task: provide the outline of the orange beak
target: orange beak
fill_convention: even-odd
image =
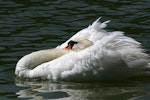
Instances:
[[[72,48],[70,44],[63,49],[67,50],[71,50]]]

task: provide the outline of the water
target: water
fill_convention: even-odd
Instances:
[[[62,82],[40,81],[18,80],[16,79],[14,74],[15,66],[18,60],[23,56],[31,52],[38,50],[51,48],[55,47],[60,44],[66,40],[78,31],[86,27],[99,17],[102,16],[102,21],[111,20],[111,22],[108,26],[107,31],[119,30],[124,31],[126,35],[134,38],[141,43],[148,53],[150,52],[150,34],[150,26],[149,28],[150,18],[149,8],[150,0],[121,0],[123,1],[115,0],[105,0],[101,1],[97,0],[83,0],[79,1],[69,0],[8,0],[0,0],[0,100],[18,100],[22,99],[43,100],[54,99],[58,100],[62,99],[67,100],[120,100],[120,98],[123,100],[129,99],[136,100],[149,100],[150,96],[150,83],[149,79],[143,80],[134,80],[118,82],[109,82],[87,83],[78,83]]]

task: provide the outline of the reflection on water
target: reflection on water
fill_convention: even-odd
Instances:
[[[57,99],[74,100],[98,100],[96,99],[103,100],[120,100],[121,97],[121,100],[125,100],[129,99],[136,100],[140,100],[143,98],[145,99],[150,97],[150,85],[145,83],[145,87],[141,87],[142,84],[143,86],[143,83],[136,81],[128,81],[112,82],[108,82],[90,83],[74,83],[60,82],[42,81],[44,82],[29,81],[25,81],[17,80],[16,83],[17,86],[22,87],[27,87],[29,88],[19,90],[16,94],[17,94],[19,98],[26,98],[34,100],[40,100]],[[146,88],[146,92],[145,90]]]
[[[149,98],[149,81],[146,85],[144,82],[139,84],[138,86],[136,82],[131,85],[127,86],[121,82],[115,86],[114,83],[107,85],[109,83],[85,84],[68,83],[38,82],[25,82],[27,81],[19,82],[14,83],[14,72],[15,66],[18,60],[23,56],[34,51],[44,49],[55,47],[60,44],[66,40],[79,30],[86,27],[99,17],[102,16],[102,21],[107,20],[111,20],[107,30],[118,30],[125,31],[125,34],[134,38],[141,43],[148,53],[150,52],[150,34],[149,36],[150,30],[149,25],[150,21],[150,17],[149,8],[150,0],[101,0],[82,0],[78,1],[72,0],[0,0],[0,99],[5,100],[26,98],[39,99],[46,99],[50,98],[55,99],[55,98],[62,99],[74,99],[79,100],[79,98],[84,99],[93,100],[97,100],[97,98],[108,100],[120,100],[120,98],[124,99],[135,98],[135,100],[140,100]]]

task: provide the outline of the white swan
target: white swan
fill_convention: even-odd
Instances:
[[[126,78],[147,73],[146,69],[149,69],[149,56],[145,53],[143,49],[141,49],[141,44],[130,37],[124,36],[123,32],[120,31],[108,32],[104,29],[109,21],[103,22],[104,23],[99,22],[99,17],[93,24],[77,33],[64,43],[61,45],[53,49],[41,51],[38,51],[25,56],[19,60],[16,66],[15,74],[20,77],[31,78],[37,78],[39,77],[45,79],[59,80],[72,81],[90,81],[109,80]],[[71,46],[71,48],[69,45],[71,40],[73,42]],[[67,50],[68,48],[73,50]]]

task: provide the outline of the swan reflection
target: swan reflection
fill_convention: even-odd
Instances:
[[[117,84],[113,82],[92,83],[83,83],[59,82],[44,81],[40,82],[34,81],[25,81],[17,80],[16,83],[17,86],[21,87],[25,87],[25,89],[23,89],[17,92],[18,98],[26,98],[34,100],[48,100],[52,99],[59,100],[86,100],[101,99],[106,100],[111,99],[115,100],[118,99],[123,96],[126,97],[121,99],[124,100],[133,98],[133,100],[140,100],[137,98],[141,98],[146,96],[150,97],[148,96],[146,91],[142,90],[142,86],[140,89],[139,84],[135,83],[137,82],[133,83],[132,82],[130,83],[126,82],[121,84],[121,82],[117,83]],[[130,88],[131,87],[133,88]]]

